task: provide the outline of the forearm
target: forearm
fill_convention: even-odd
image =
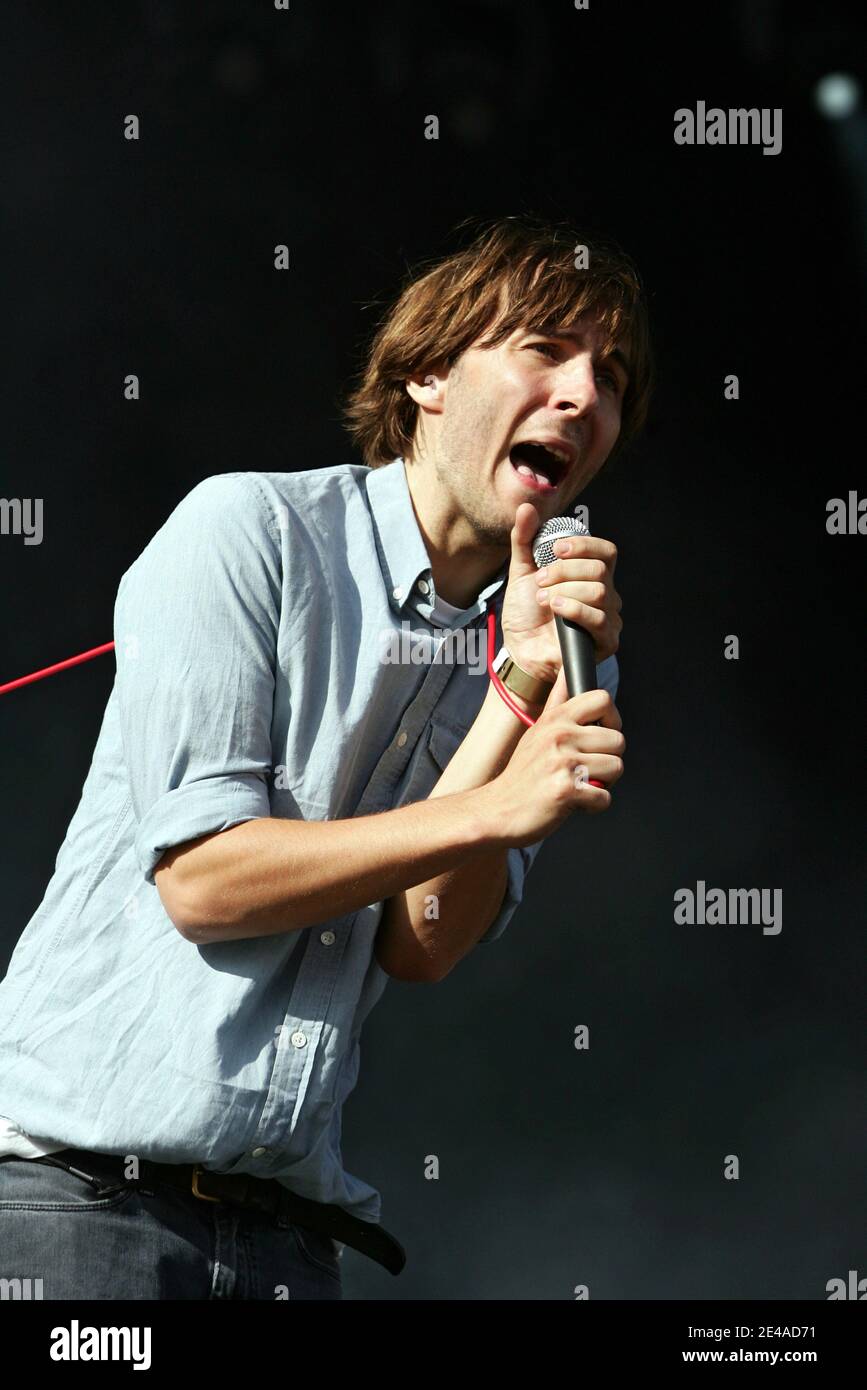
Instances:
[[[421,801],[387,812],[345,820],[312,822],[258,817],[226,831],[204,837],[165,857],[168,873],[176,876],[173,887],[176,900],[182,904],[183,935],[201,944],[298,930],[387,898],[458,863],[471,854],[498,843],[495,825],[469,790],[436,802]]]
[[[377,959],[389,973],[408,979],[441,979],[477,942],[498,914],[506,890],[508,845],[475,844],[467,855],[431,878],[399,891],[386,903],[376,942]],[[478,716],[424,805],[430,806],[436,799],[483,787],[503,771],[527,726],[510,710],[491,683]],[[516,703],[534,719],[541,710],[516,698]]]

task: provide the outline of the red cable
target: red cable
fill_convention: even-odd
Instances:
[[[0,686],[0,694],[6,693],[12,690],[76,665],[112,650],[116,644],[112,641],[79,654],[38,671],[14,680]]]
[[[0,695],[79,664],[114,649],[116,643],[112,641],[104,644],[0,686]],[[528,716],[516,703],[494,670],[496,615],[493,609],[488,612],[487,624],[488,628],[487,663],[489,677],[503,700],[526,726],[531,727],[537,722]],[[590,785],[604,788],[604,784],[592,779],[588,779]]]
[[[487,624],[488,628],[487,663],[489,677],[503,700],[523,722],[527,727],[531,727],[537,722],[519,708],[498,676],[493,670],[496,618],[495,612],[491,610],[488,614]],[[606,790],[604,783],[588,778],[588,784]]]
[[[112,650],[116,644],[112,641],[74,656],[30,674],[0,685],[0,694],[7,693],[15,689],[76,665]],[[526,725],[531,726],[535,721],[527,717],[514,702],[497,675],[493,671],[496,614],[492,610],[488,616],[488,670],[492,680],[505,701],[522,720]]]
[[[495,656],[495,640],[496,614],[492,609],[488,614],[487,624],[488,628],[487,663],[489,677],[503,700],[521,720],[527,727],[532,727],[536,721],[528,716],[517,705],[493,668],[493,663]]]

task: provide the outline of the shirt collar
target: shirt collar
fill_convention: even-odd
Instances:
[[[374,527],[378,555],[384,583],[391,607],[400,615],[407,603],[429,622],[436,602],[436,596],[428,553],[415,516],[403,458],[398,457],[389,464],[370,469],[365,480]],[[480,590],[476,600],[464,610],[463,618],[454,625],[459,628],[486,611],[488,599],[505,584],[510,563],[507,559],[492,581]]]

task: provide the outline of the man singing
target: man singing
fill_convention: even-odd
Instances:
[[[507,218],[479,229],[474,241],[410,281],[380,325],[346,415],[364,461],[287,473],[235,472],[205,478],[183,499],[121,579],[114,612],[116,674],[87,778],[43,900],[18,941],[0,996],[0,1278],[42,1278],[45,1299],[340,1299],[342,1249],[347,1243],[398,1274],[405,1260],[402,1245],[379,1224],[381,1194],[341,1163],[341,1110],[358,1077],[361,1027],[389,980],[439,982],[478,944],[497,940],[521,902],[525,878],[544,839],[574,812],[604,812],[623,767],[624,741],[615,704],[621,602],[614,585],[615,546],[598,536],[572,537],[544,573],[536,570],[530,546],[540,525],[570,509],[607,459],[637,435],[646,417],[653,373],[644,293],[632,262],[617,247],[532,218]],[[477,632],[485,648],[488,612],[496,614],[510,704],[485,670],[440,651],[429,663],[383,660],[384,635]],[[599,688],[569,700],[553,615],[559,611],[593,636]]]

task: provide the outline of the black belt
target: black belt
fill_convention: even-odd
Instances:
[[[294,1193],[275,1179],[264,1179],[246,1174],[222,1174],[194,1164],[167,1164],[138,1159],[138,1176],[135,1180],[124,1177],[125,1160],[119,1156],[74,1149],[66,1149],[31,1161],[62,1167],[99,1187],[127,1184],[146,1187],[152,1183],[168,1185],[204,1201],[225,1202],[254,1210],[307,1227],[349,1245],[382,1265],[393,1274],[401,1273],[406,1261],[406,1253],[399,1241],[379,1225],[355,1217],[337,1205],[321,1203]]]

